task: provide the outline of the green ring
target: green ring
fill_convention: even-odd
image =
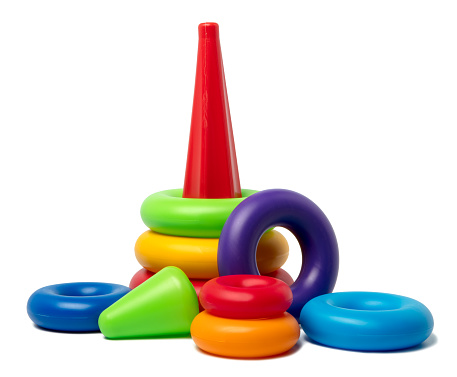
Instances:
[[[257,192],[256,190],[241,189],[242,198],[214,199],[204,199],[182,198],[183,189],[172,189],[155,193],[146,198],[143,203],[140,211],[143,222],[150,229],[159,233],[176,236],[207,238],[218,238],[227,219],[235,207],[247,197]]]

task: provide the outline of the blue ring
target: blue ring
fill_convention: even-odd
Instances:
[[[342,292],[322,295],[310,300],[303,308],[300,315],[300,322],[305,333],[313,340],[328,346],[344,349],[366,351],[384,351],[408,348],[419,344],[428,338],[432,332],[434,324],[432,315],[425,305],[415,300],[407,297],[391,294],[371,292]]]
[[[127,287],[117,284],[84,282],[79,283],[69,283],[47,286],[37,290],[30,297],[27,304],[27,311],[29,316],[34,323],[41,327],[53,330],[75,332],[99,331],[98,318],[101,312],[118,300],[131,290]]]

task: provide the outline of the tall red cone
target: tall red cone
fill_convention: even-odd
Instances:
[[[230,198],[241,197],[241,192],[237,162],[228,101],[219,35],[219,26],[215,23],[204,23],[199,25],[199,39],[196,76],[193,107],[186,171],[183,193],[183,198]]]

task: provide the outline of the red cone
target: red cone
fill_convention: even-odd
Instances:
[[[227,94],[219,36],[219,26],[215,23],[204,23],[199,25],[199,37],[196,78],[186,171],[183,193],[184,198],[230,198],[241,197],[241,191]]]

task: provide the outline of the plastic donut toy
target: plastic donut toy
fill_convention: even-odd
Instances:
[[[255,275],[236,275],[215,278],[205,284],[202,288],[200,295],[200,301],[205,310],[196,316],[191,326],[191,336],[198,347],[207,352],[228,357],[252,358],[257,357],[266,357],[284,353],[293,347],[299,339],[300,331],[298,323],[292,315],[284,312],[289,306],[292,300],[292,293],[288,285],[274,278]]]
[[[155,273],[146,269],[142,268],[134,274],[129,284],[130,290],[135,288],[156,274]],[[292,285],[293,281],[292,277],[284,270],[280,268],[280,269],[266,275],[275,278],[284,282],[288,285]],[[210,280],[206,279],[189,279],[194,288],[196,292],[199,298],[202,286]],[[201,312],[203,308],[199,300],[199,306]]]
[[[79,283],[69,283],[47,286],[37,290],[30,297],[27,304],[27,312],[32,321],[38,326],[52,330],[74,332],[99,331],[98,321],[99,315],[108,307],[128,293],[130,289],[124,286],[116,284],[84,282]]]
[[[254,194],[238,205],[229,217],[224,227],[219,240],[218,257],[218,266],[220,275],[260,274],[256,262],[256,246],[263,233],[268,229],[275,226],[285,227],[293,233],[299,242],[305,263],[302,263],[300,274],[294,283],[290,287],[293,294],[293,302],[288,311],[297,318],[303,306],[312,298],[332,291],[337,279],[339,260],[337,241],[332,226],[323,212],[310,200],[304,196],[293,191],[278,189],[271,189]]]
[[[133,289],[147,280],[155,274],[155,273],[146,269],[142,268],[134,274],[129,284],[129,288]],[[266,275],[280,280],[284,282],[288,285],[292,285],[294,281],[290,275],[286,271],[280,268],[273,272]],[[190,279],[191,282],[196,290],[198,296],[201,288],[209,279]]]
[[[310,300],[302,309],[300,317],[300,322],[304,331],[311,339],[328,346],[345,349],[365,351],[387,351],[408,348],[419,344],[427,339],[432,332],[434,324],[432,314],[423,304],[411,298],[391,294],[371,292],[342,292],[323,295]]]
[[[209,314],[226,318],[249,319],[255,319],[267,317],[273,317],[281,315],[287,310],[292,302],[292,293],[288,285],[282,281],[271,277],[252,275],[231,275],[216,278],[209,281],[202,287],[200,295],[200,302]]]
[[[217,254],[219,239],[206,238],[179,237],[166,235],[151,231],[145,231],[138,239],[135,246],[135,254],[138,261],[143,267],[153,272],[159,271],[163,268],[170,265],[175,266],[184,271],[189,278],[194,279],[210,279],[218,276]],[[264,274],[270,273],[278,269],[286,262],[289,252],[289,247],[286,239],[282,234],[274,230],[265,233],[259,242],[257,250],[257,262],[261,273]]]
[[[285,313],[277,317],[257,320],[247,319],[233,319],[217,317],[203,311],[193,321],[191,327],[191,334],[193,339],[197,346],[207,352],[227,357],[251,358],[272,356],[283,353],[291,349],[295,345],[299,338],[300,330],[298,323],[292,315]]]
[[[281,268],[271,273],[267,274],[266,275],[280,280],[284,282],[288,285],[290,286],[294,283],[294,279],[290,276],[288,272]]]
[[[140,211],[143,222],[147,227],[156,232],[169,235],[189,237],[218,238],[220,234],[225,222],[235,207],[249,196],[258,191],[245,189],[241,190],[242,198],[210,199],[205,199],[183,198],[183,189],[172,189],[155,193],[146,198],[143,203]]]

